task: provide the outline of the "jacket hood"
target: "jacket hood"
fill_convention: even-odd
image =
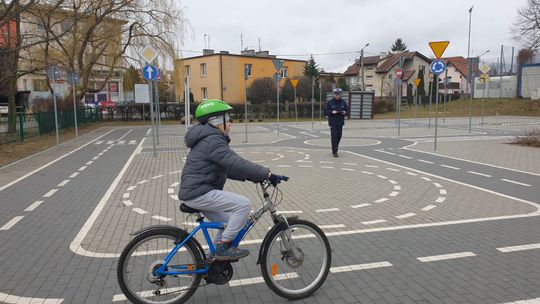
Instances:
[[[197,144],[200,141],[209,136],[216,135],[224,136],[218,129],[209,125],[195,125],[191,127],[190,127],[185,137],[185,142],[187,147],[191,148]]]

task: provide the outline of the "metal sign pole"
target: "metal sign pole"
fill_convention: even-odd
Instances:
[[[322,81],[320,81],[319,84],[320,97],[319,104],[319,119],[321,125],[322,123],[322,102],[323,98],[322,93]]]
[[[295,114],[295,119],[297,125],[298,123],[298,119],[297,102],[297,98],[296,87],[294,87],[294,98]]]
[[[438,91],[438,74],[435,74],[435,75],[437,79],[437,91],[435,92],[436,96],[435,111],[435,131],[434,146],[434,150],[437,150],[437,144],[438,126],[438,109],[439,95],[440,95]]]
[[[245,65],[244,68],[244,88],[245,100],[244,98],[245,104],[244,111],[245,111],[244,115],[245,125],[245,143],[248,143],[248,115],[247,96],[247,86],[246,82],[247,78],[247,74],[248,70],[247,69],[247,65]]]
[[[429,110],[428,117],[429,115],[428,124],[428,129],[432,128],[431,127],[431,119],[432,105],[433,85],[433,81],[430,81],[429,100]]]
[[[75,89],[75,75],[73,72],[71,75],[72,79],[71,80],[73,99],[73,103],[74,109],[73,108],[74,114],[74,121],[75,127],[76,139],[78,139],[78,128],[77,115],[77,111]]]
[[[277,95],[277,135],[279,138],[279,121],[280,115],[279,111],[280,107],[280,100],[279,91],[280,93],[279,87],[280,77],[279,72],[278,70],[276,79]]]
[[[484,105],[486,89],[488,83],[485,78],[484,81],[484,87],[482,100],[481,107],[481,125],[483,128],[484,124]]]
[[[447,92],[448,84],[448,69],[445,69],[445,85],[444,83],[445,92],[443,106],[443,124],[445,124],[446,110],[446,105],[448,97],[448,90]]]
[[[156,135],[157,140],[157,144],[159,147],[160,143],[160,135],[159,137],[160,129],[160,123],[161,117],[159,101],[159,95],[157,81],[158,80],[154,81],[153,82],[154,89],[155,105],[156,106],[155,113],[157,114],[156,121],[156,131],[157,137]]]
[[[191,114],[190,109],[191,103],[190,84],[190,78],[189,74],[186,78],[187,89],[186,90],[187,94],[186,113],[186,117],[185,121],[186,123],[186,133],[188,128],[191,124]]]
[[[415,119],[414,119],[416,123],[417,117],[418,101],[418,88],[416,88],[415,95]]]
[[[56,97],[54,85],[56,80],[57,67],[52,66],[54,67],[49,68],[50,73],[49,78],[53,80],[51,85],[53,97],[54,109],[55,124],[56,140],[56,145],[59,145],[60,141],[59,136],[58,117],[57,112],[57,99]]]
[[[312,112],[312,131],[314,128],[314,104],[315,100],[314,95],[314,91],[315,79],[316,78],[312,77],[312,94],[311,98]]]
[[[157,157],[156,142],[156,137],[154,121],[154,108],[153,99],[152,84],[150,80],[148,80],[149,95],[150,105],[151,127],[152,133],[153,153],[153,157]]]

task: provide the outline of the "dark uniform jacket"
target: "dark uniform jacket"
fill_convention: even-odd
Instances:
[[[345,114],[349,114],[348,111],[348,105],[343,99],[337,100],[333,98],[327,102],[325,108],[325,115],[328,116],[328,122],[329,126],[343,126],[344,124],[344,117],[345,117],[342,113],[342,111],[348,112]],[[331,114],[334,110],[339,112],[336,114]]]
[[[179,194],[178,196],[180,200],[190,200],[207,193],[212,190],[222,190],[227,178],[243,181],[248,180],[255,182],[263,181],[269,173],[269,169],[242,158],[229,147],[229,143],[230,139],[226,136],[218,129],[209,125],[195,125],[189,129],[185,137],[185,143],[191,150],[188,155],[182,173]]]

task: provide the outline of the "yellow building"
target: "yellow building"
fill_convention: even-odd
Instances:
[[[214,53],[213,50],[204,50],[203,55],[189,58],[179,59],[175,61],[175,84],[177,100],[183,100],[185,75],[189,75],[189,86],[194,98],[198,102],[207,99],[220,99],[232,104],[244,104],[245,99],[244,82],[244,67],[248,67],[248,78],[245,85],[249,88],[255,79],[268,77],[272,78],[275,72],[273,60],[283,60],[283,69],[280,71],[283,77],[280,82],[281,88],[288,79],[300,78],[303,74],[306,61],[279,58],[269,55],[267,51],[261,52],[256,52],[252,50],[243,51],[241,55],[226,52]]]

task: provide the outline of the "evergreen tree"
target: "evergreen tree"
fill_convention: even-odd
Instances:
[[[394,44],[392,45],[391,50],[393,52],[407,51],[407,45],[403,42],[401,38],[397,38]]]
[[[125,72],[123,76],[124,88],[125,90],[129,90],[133,91],[134,89],[134,85],[139,83],[143,83],[141,78],[136,68],[132,65],[130,65],[130,66]]]
[[[425,90],[424,73],[424,69],[422,68],[419,70],[418,77],[420,80],[419,84],[417,88],[417,95],[420,96],[425,96]]]
[[[304,75],[311,78],[313,77],[317,77],[319,74],[319,68],[314,59],[313,55],[312,54],[306,65],[304,69]]]
[[[342,77],[339,77],[337,83],[337,87],[343,90],[344,91],[349,91],[349,87],[344,76],[340,76]]]

